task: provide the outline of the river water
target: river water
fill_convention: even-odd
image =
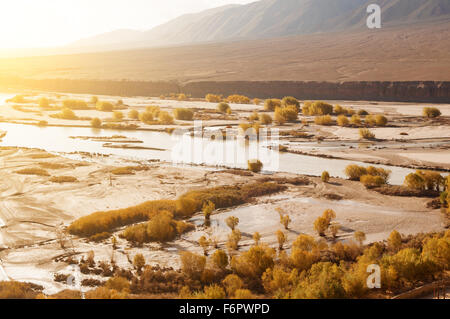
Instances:
[[[85,152],[103,155],[110,155],[131,160],[159,160],[176,164],[202,164],[212,167],[222,167],[247,168],[247,160],[259,159],[263,162],[265,171],[282,172],[320,176],[324,170],[328,171],[332,176],[345,178],[344,170],[347,165],[351,164],[368,165],[363,163],[354,161],[324,158],[287,153],[281,153],[267,148],[272,142],[262,142],[248,141],[242,138],[222,141],[218,138],[214,142],[208,137],[193,137],[188,133],[182,135],[148,131],[129,131],[96,129],[87,127],[41,127],[37,126],[7,123],[0,123],[0,130],[8,132],[0,143],[0,146],[10,146],[42,149],[51,152],[69,154],[76,158],[77,153]],[[138,140],[144,142],[127,144],[147,148],[145,149],[113,148],[105,147],[103,142],[73,138],[81,136],[92,137],[103,137],[119,135],[131,140]],[[390,183],[396,185],[402,184],[406,175],[413,171],[406,168],[376,165],[392,171]],[[13,96],[13,94],[0,94],[0,105]],[[316,143],[304,143],[305,150],[311,147],[307,144],[313,145]]]
[[[132,160],[160,160],[166,162],[190,164],[204,164],[210,166],[223,166],[241,168],[247,168],[247,160],[259,158],[264,164],[264,170],[319,176],[326,169],[332,176],[345,178],[344,170],[347,165],[356,163],[362,165],[366,164],[353,161],[323,158],[287,153],[269,150],[266,143],[249,142],[241,139],[230,141],[213,141],[209,138],[193,137],[189,134],[179,135],[162,132],[140,131],[126,131],[71,127],[41,127],[30,125],[0,123],[0,130],[8,132],[0,143],[0,146],[10,146],[42,149],[50,152],[61,153],[87,152],[105,155],[113,155]],[[141,141],[144,143],[129,143],[129,145],[154,149],[137,149],[109,148],[104,146],[105,142],[70,138],[75,136],[98,137],[112,136],[119,135],[124,136],[128,139]],[[405,168],[377,165],[392,171],[390,183],[399,185],[403,183],[404,177],[413,170]]]

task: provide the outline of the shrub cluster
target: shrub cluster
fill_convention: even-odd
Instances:
[[[217,110],[222,113],[229,113],[231,110],[231,108],[229,104],[224,102],[222,102],[217,105]]]
[[[276,108],[282,106],[282,104],[281,100],[277,99],[266,99],[264,103],[264,110],[269,111],[275,111]]]
[[[408,188],[415,190],[420,190],[439,191],[444,188],[445,184],[445,179],[439,172],[429,171],[418,170],[414,173],[408,174],[405,178],[404,185]]]
[[[63,101],[63,107],[66,108],[76,110],[85,110],[89,109],[87,102],[82,100],[70,99],[68,99]]]
[[[226,100],[228,103],[243,104],[250,104],[251,100],[247,96],[239,95],[229,95]]]
[[[114,105],[110,102],[102,101],[98,101],[96,104],[96,106],[97,110],[105,112],[112,112],[114,109]]]
[[[208,94],[205,96],[205,100],[208,102],[213,103],[219,103],[223,100],[223,96],[222,95]]]
[[[345,172],[346,176],[351,180],[356,181],[361,181],[362,176],[369,176],[378,177],[382,178],[383,182],[383,184],[386,184],[389,179],[391,172],[391,171],[381,168],[374,167],[372,166],[367,167],[360,166],[353,164],[346,166]],[[368,182],[369,181],[374,181],[374,179],[366,178]]]
[[[140,244],[148,242],[165,242],[174,240],[177,236],[182,234],[195,228],[192,224],[189,224],[182,221],[173,220],[173,213],[166,211],[161,211],[151,218],[150,221],[146,223],[127,227],[120,236],[132,242]]]
[[[298,118],[298,112],[299,114],[297,107],[294,105],[287,105],[289,106],[276,107],[275,110],[274,117],[276,122],[280,124],[282,124],[286,122],[295,122]]]
[[[435,118],[440,116],[441,115],[441,111],[438,109],[434,107],[427,107],[423,109],[423,116],[427,117],[428,118]]]
[[[184,108],[176,108],[173,112],[175,119],[179,120],[192,121],[193,117],[194,117],[194,113],[192,110]]]
[[[330,104],[324,102],[318,101],[316,102],[305,102],[302,108],[302,111],[303,115],[317,116],[318,115],[329,115],[333,113],[333,106]]]
[[[261,161],[257,160],[249,160],[248,163],[248,170],[249,170],[254,173],[259,173],[261,170],[263,166],[263,163]]]
[[[279,192],[287,188],[286,186],[275,183],[267,182],[262,183],[252,183],[243,185],[229,186],[222,186],[191,191],[183,195],[177,200],[161,200],[149,201],[136,206],[116,210],[96,212],[78,219],[73,222],[68,228],[69,233],[85,237],[89,237],[99,233],[110,232],[117,228],[141,222],[147,221],[161,211],[166,211],[177,217],[190,217],[194,213],[201,210],[204,204],[209,201],[213,203],[216,208],[225,208],[246,203],[253,197],[257,197]]]
[[[329,115],[322,115],[324,116],[319,116],[315,117],[315,124],[320,125],[329,126],[334,124],[332,117]]]

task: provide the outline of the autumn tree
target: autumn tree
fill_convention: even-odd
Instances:
[[[140,273],[142,269],[145,265],[145,259],[143,255],[141,254],[136,254],[133,260],[133,265],[139,273]]]
[[[283,231],[279,230],[276,232],[277,238],[279,249],[279,251],[283,250],[283,247],[286,242],[286,236]]]
[[[359,242],[359,243],[361,247],[363,243],[366,239],[366,236],[364,232],[360,231],[356,231],[354,234],[354,236],[355,240]]]
[[[139,118],[139,112],[137,110],[133,109],[128,112],[128,117],[131,119],[138,120]]]
[[[321,216],[317,218],[314,223],[314,229],[318,234],[320,236],[325,236],[325,232],[328,228],[329,224],[328,220],[322,216]]]
[[[337,223],[335,223],[330,226],[330,230],[333,237],[334,238],[338,237],[337,236],[337,232],[338,233],[341,227],[341,225]]]
[[[239,246],[239,243],[242,237],[241,232],[237,229],[233,229],[231,233],[228,237],[227,246],[230,251],[233,251],[238,250]]]
[[[206,201],[203,205],[202,211],[205,219],[205,223],[207,226],[210,222],[210,217],[212,213],[215,209],[215,205],[214,203],[210,201]]]
[[[211,257],[213,262],[216,267],[223,271],[225,270],[229,263],[227,254],[226,253],[224,250],[218,249],[213,253]]]
[[[255,245],[259,245],[259,244],[261,237],[260,233],[259,232],[256,232],[253,234],[253,238]]]
[[[190,252],[185,251],[181,253],[181,268],[182,272],[192,279],[200,279],[206,265],[206,257]]]
[[[198,243],[202,248],[205,256],[208,256],[208,250],[210,245],[210,241],[204,236],[201,236],[198,241]]]
[[[286,230],[290,229],[289,228],[289,225],[291,221],[289,215],[283,213],[285,212],[279,207],[276,209],[279,214],[280,220],[280,224],[283,225]]]
[[[235,228],[239,223],[239,218],[238,218],[234,216],[229,216],[225,221],[228,227],[233,231]]]
[[[394,251],[398,251],[400,248],[402,244],[402,238],[399,232],[395,230],[393,230],[388,238],[388,242],[389,248],[393,250]]]
[[[321,180],[325,183],[328,183],[330,179],[330,174],[326,171],[324,171],[321,176]]]
[[[234,274],[229,274],[231,275],[226,276],[222,283],[229,297],[233,297],[234,296],[236,291],[243,288],[244,287],[244,283],[243,282],[238,276]]]

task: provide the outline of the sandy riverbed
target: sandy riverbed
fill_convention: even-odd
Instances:
[[[35,150],[7,148],[0,151],[2,161],[0,187],[0,217],[6,225],[0,229],[2,244],[1,258],[4,274],[11,279],[34,282],[43,285],[49,294],[67,287],[52,280],[54,272],[68,272],[67,264],[55,261],[55,257],[74,252],[85,256],[91,250],[95,252],[96,260],[110,260],[113,251],[110,243],[94,244],[75,237],[67,238],[66,248],[62,249],[57,236],[59,230],[77,218],[99,210],[107,210],[135,205],[148,200],[175,198],[190,189],[248,182],[261,176],[245,177],[226,173],[206,171],[201,168],[179,168],[155,163],[150,165],[148,171],[136,172],[136,175],[114,176],[110,185],[109,165],[98,163],[82,162],[60,157],[40,158],[44,152]],[[195,241],[202,235],[206,234],[216,237],[222,247],[229,231],[222,223],[228,215],[235,215],[241,219],[239,228],[243,234],[242,249],[251,241],[250,236],[256,231],[261,233],[263,241],[275,246],[276,241],[274,234],[281,226],[276,208],[280,207],[291,216],[292,222],[288,235],[288,246],[300,232],[314,235],[312,223],[327,208],[335,208],[338,222],[344,227],[339,238],[344,240],[352,237],[354,231],[361,230],[367,234],[367,242],[382,240],[394,229],[406,234],[442,230],[440,211],[426,208],[427,199],[387,197],[366,189],[358,183],[335,179],[329,184],[322,183],[319,178],[311,178],[312,184],[307,186],[291,186],[283,193],[260,198],[254,203],[218,213],[212,216],[212,227],[206,230],[202,225],[200,216],[194,216],[192,222],[198,224],[196,230],[171,243],[163,245],[149,244],[141,248],[130,247],[124,240],[119,239],[118,248],[114,253],[114,258],[120,267],[131,267],[127,257],[132,257],[137,253],[143,253],[149,263],[175,267],[179,266],[178,253],[183,250],[201,251]],[[49,181],[49,177],[20,175],[15,172],[22,168],[39,167],[40,162],[63,164],[67,168],[48,170],[52,176],[70,175],[79,178],[77,183],[56,184]],[[323,196],[330,193],[342,196],[340,201],[328,201]],[[290,176],[285,173],[276,176]]]

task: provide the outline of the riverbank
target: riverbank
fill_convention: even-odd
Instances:
[[[110,170],[130,163],[111,165],[100,161],[90,162],[71,159],[32,149],[2,147],[0,151],[0,159],[4,162],[0,170],[3,177],[0,183],[0,217],[6,225],[0,231],[4,244],[0,255],[4,270],[8,277],[15,280],[33,282],[44,286],[48,294],[68,287],[63,283],[57,283],[52,279],[55,272],[68,272],[68,265],[61,256],[86,256],[92,250],[97,261],[110,261],[112,250],[111,242],[92,243],[76,237],[65,235],[63,231],[73,220],[96,211],[102,211],[133,206],[149,200],[174,199],[192,189],[253,182],[268,177],[261,174],[236,174],[232,171],[216,171],[199,167],[174,167],[161,163],[138,163],[149,168],[129,175],[112,175]],[[337,240],[347,240],[353,237],[354,231],[364,231],[367,237],[366,243],[385,239],[394,228],[405,235],[443,230],[440,212],[426,207],[429,198],[408,198],[387,196],[368,190],[359,183],[334,178],[328,183],[323,183],[318,177],[309,177],[309,185],[288,185],[287,191],[271,196],[261,197],[250,204],[216,212],[211,218],[213,227],[203,228],[201,215],[195,215],[191,221],[197,225],[196,229],[167,244],[146,244],[142,247],[135,247],[119,237],[120,229],[115,235],[117,240],[114,258],[117,264],[126,269],[132,266],[127,258],[141,252],[150,265],[179,268],[179,251],[202,252],[196,241],[203,235],[217,237],[219,247],[225,246],[228,232],[224,222],[225,218],[232,215],[240,218],[239,228],[243,234],[242,251],[250,244],[252,232],[259,231],[262,241],[276,248],[277,243],[275,232],[281,228],[277,208],[281,208],[292,220],[290,230],[287,234],[287,250],[298,234],[316,235],[313,229],[313,222],[326,208],[333,208],[342,227]],[[49,175],[21,175],[16,171],[42,167],[44,162]],[[62,184],[51,182],[53,176],[76,176],[76,182]],[[271,178],[298,177],[299,175],[276,172]],[[340,200],[330,200],[331,196]]]

